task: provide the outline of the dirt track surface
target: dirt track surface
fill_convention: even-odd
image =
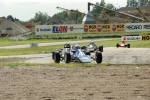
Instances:
[[[43,66],[29,67],[0,67],[0,100],[150,100],[150,67],[146,66],[129,66],[125,65],[127,66],[107,66],[103,67],[101,66],[89,68],[84,67],[72,68],[57,68],[48,66],[48,67]]]

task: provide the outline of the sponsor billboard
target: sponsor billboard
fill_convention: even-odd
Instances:
[[[84,33],[103,33],[116,32],[126,32],[125,28],[125,24],[123,23],[117,23],[115,24],[84,24]]]
[[[150,23],[126,23],[126,32],[137,32],[146,31],[150,31]]]
[[[116,24],[112,24],[112,32],[126,32],[126,27],[125,23],[114,23]]]
[[[137,41],[142,40],[142,37],[140,36],[122,36],[122,41]]]
[[[77,33],[84,33],[83,26],[84,25],[79,24],[81,25],[76,24],[74,25],[36,25],[35,28],[36,35],[45,35],[58,34],[62,34]]]
[[[146,36],[142,36],[142,40],[150,40],[150,35]]]

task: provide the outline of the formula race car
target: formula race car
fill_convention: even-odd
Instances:
[[[93,52],[97,50],[98,48],[99,50],[99,51],[103,52],[103,46],[102,45],[98,47],[96,45],[93,41],[91,41],[88,46],[87,49],[88,51]]]
[[[123,40],[121,44],[117,43],[119,44],[116,44],[117,49],[119,47],[126,47],[130,48],[130,44],[125,44],[125,41],[124,42]]]
[[[64,61],[66,63],[75,62],[86,63],[90,63],[92,61],[96,61],[97,63],[101,63],[102,61],[102,53],[100,51],[96,51],[95,53],[96,54],[92,56],[89,51],[88,52],[85,48],[87,47],[83,46],[81,47],[78,45],[72,46],[69,44],[65,44],[63,49],[60,50],[56,50],[52,52],[52,59],[53,59],[55,63],[60,63],[60,61]]]

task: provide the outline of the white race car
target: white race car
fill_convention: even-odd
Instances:
[[[103,45],[102,45],[98,47],[96,45],[93,41],[91,41],[88,46],[87,49],[88,51],[93,52],[97,50],[97,49],[102,52],[103,52]]]

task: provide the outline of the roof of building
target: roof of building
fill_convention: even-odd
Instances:
[[[2,31],[2,34],[5,33],[7,34],[8,33],[11,35],[16,35],[14,34],[18,35],[16,34],[22,34],[30,31],[26,28],[26,27],[21,24],[17,22],[13,22],[9,20],[5,17],[0,17],[0,31]],[[9,32],[10,31],[12,32]]]
[[[72,20],[68,21],[63,23],[64,24],[76,24],[76,22]]]
[[[49,21],[44,24],[48,25],[52,25],[59,24],[63,24],[65,22],[59,18],[57,14],[54,14]]]
[[[136,10],[136,7],[121,7],[121,8],[117,10],[119,11],[132,10]],[[142,10],[149,10],[149,7],[145,6],[138,7]]]

